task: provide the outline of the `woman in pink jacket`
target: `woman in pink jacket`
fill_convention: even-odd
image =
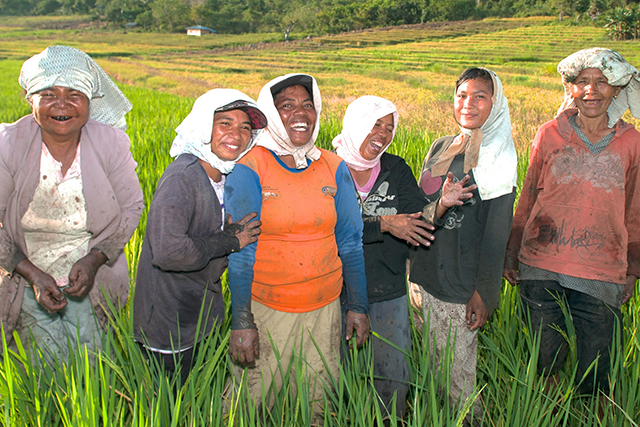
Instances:
[[[24,62],[19,80],[33,113],[11,124],[0,125],[0,304],[0,321],[9,342],[14,329],[24,344],[32,338],[49,359],[66,360],[69,349],[68,344],[86,346],[91,351],[99,350],[101,341],[101,326],[106,326],[105,293],[115,307],[122,307],[128,298],[129,278],[126,258],[122,250],[137,227],[143,208],[142,192],[135,172],[136,164],[129,150],[129,139],[122,129],[126,127],[124,116],[131,108],[131,104],[101,68],[85,53],[68,46],[52,46]]]

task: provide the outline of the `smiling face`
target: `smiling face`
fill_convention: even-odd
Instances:
[[[34,118],[40,126],[43,134],[43,138],[63,142],[74,139],[77,141],[81,129],[86,123],[89,118],[90,110],[90,101],[82,92],[66,87],[55,86],[50,88],[42,90],[32,95],[30,99],[32,106]]]
[[[591,118],[596,118],[606,114],[609,106],[612,101],[614,96],[617,96],[621,89],[620,87],[615,87],[610,85],[600,69],[594,68],[588,68],[581,71],[580,73],[572,83],[570,88],[571,94],[581,115]]]
[[[454,114],[457,121],[461,126],[467,129],[475,129],[479,128],[485,123],[491,112],[493,91],[491,82],[481,78],[469,80],[464,82],[457,88],[454,101]]]
[[[252,135],[251,132],[252,128],[249,116],[242,110],[236,109],[227,111],[215,113],[212,131],[211,150],[219,159],[226,161],[232,161],[237,159],[246,149],[251,140]]]
[[[392,140],[394,127],[393,114],[390,114],[377,120],[371,131],[364,140],[360,148],[360,153],[365,160],[373,160],[380,155]]]
[[[311,96],[305,87],[301,85],[294,85],[285,88],[275,96],[274,103],[291,142],[294,146],[299,147],[304,145],[309,142],[313,134],[317,118],[317,114]]]

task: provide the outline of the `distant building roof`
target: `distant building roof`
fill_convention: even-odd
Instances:
[[[195,26],[193,26],[185,28],[188,30],[204,30],[208,31],[212,33],[217,33],[217,31],[207,27],[199,25]]]

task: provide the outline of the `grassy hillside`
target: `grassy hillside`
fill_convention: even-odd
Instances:
[[[615,48],[634,64],[640,66],[640,44],[608,41],[603,29],[560,25],[547,18],[488,20],[477,22],[438,23],[366,31],[280,43],[280,34],[192,37],[183,35],[94,30],[85,18],[20,18],[9,23],[2,17],[0,31],[0,122],[10,122],[30,112],[16,81],[22,61],[52,44],[68,44],[89,52],[120,85],[135,107],[127,117],[134,156],[148,207],[160,175],[171,159],[168,154],[175,128],[189,111],[195,97],[214,87],[234,87],[256,98],[261,87],[271,78],[287,72],[308,72],[318,79],[323,97],[322,128],[318,144],[327,147],[340,129],[340,121],[347,104],[360,95],[373,94],[391,99],[399,107],[401,123],[390,151],[403,156],[416,172],[433,139],[456,131],[452,110],[453,85],[458,74],[468,66],[485,66],[495,70],[502,79],[510,105],[514,136],[519,151],[520,182],[526,173],[527,148],[539,125],[552,118],[564,95],[555,66],[564,56],[584,47],[599,46]],[[220,406],[229,405],[238,416],[234,425],[308,425],[308,402],[290,397],[284,390],[271,413],[260,419],[242,393],[226,403],[223,397],[227,372],[226,346],[228,324],[204,346],[192,376],[182,388],[143,361],[131,337],[131,312],[116,314],[113,329],[106,339],[106,351],[98,364],[91,365],[87,356],[79,353],[65,368],[33,370],[6,357],[0,371],[0,423],[7,425],[76,426],[185,426],[222,425]],[[636,426],[640,417],[639,296],[623,309],[625,334],[613,358],[611,395],[598,400],[578,396],[571,382],[575,366],[571,362],[561,374],[561,385],[555,393],[547,394],[535,371],[537,345],[521,321],[518,291],[505,285],[499,310],[479,335],[478,397],[485,413],[485,426]],[[434,391],[447,385],[446,370],[434,374],[430,368],[431,349],[421,330],[414,329],[411,359],[412,378],[408,419],[403,421],[391,417],[391,425],[444,426],[460,425],[468,407],[450,408]],[[369,360],[365,349],[336,381],[337,394],[328,392],[326,426],[382,426],[367,368]],[[126,250],[134,278],[146,217]]]
[[[562,89],[555,67],[560,59],[578,49],[591,46],[611,47],[619,51],[633,63],[640,63],[640,46],[627,42],[610,42],[601,28],[559,25],[551,18],[529,18],[525,19],[500,19],[475,22],[439,23],[348,33],[284,43],[270,43],[278,39],[279,34],[252,34],[240,36],[218,35],[199,37],[171,34],[109,32],[86,29],[51,30],[34,28],[35,24],[9,27],[0,25],[1,34],[0,57],[21,61],[51,44],[64,43],[80,48],[91,54],[113,76],[122,83],[193,98],[214,87],[234,87],[256,97],[262,85],[275,76],[289,72],[305,72],[313,74],[320,82],[326,115],[340,117],[349,102],[362,94],[374,93],[388,98],[399,106],[402,123],[422,131],[430,137],[455,132],[455,127],[450,115],[450,103],[454,78],[467,66],[485,66],[495,70],[502,79],[516,125],[516,142],[526,146],[540,124],[552,117],[562,98]]]

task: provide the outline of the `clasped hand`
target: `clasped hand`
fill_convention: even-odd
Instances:
[[[46,310],[51,313],[57,312],[66,306],[68,302],[65,293],[71,297],[81,298],[88,294],[93,286],[97,270],[108,260],[100,251],[92,250],[73,265],[69,274],[69,286],[63,290],[58,285],[52,276],[42,271],[27,259],[22,260],[16,267],[15,271],[22,276],[29,282],[33,289],[36,301]]]

